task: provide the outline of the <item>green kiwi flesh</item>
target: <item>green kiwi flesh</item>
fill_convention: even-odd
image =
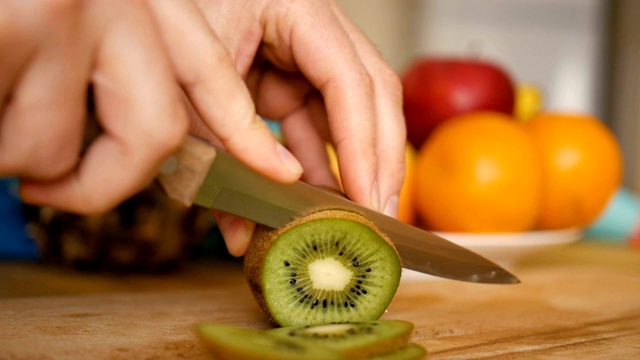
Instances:
[[[417,360],[424,359],[427,353],[427,351],[421,346],[415,343],[411,343],[402,348],[392,352],[377,355],[367,358],[367,360]]]
[[[399,256],[390,241],[370,222],[361,215],[345,210],[326,210],[298,219],[278,230],[261,226],[257,227],[245,258],[245,272],[253,294],[263,311],[269,316],[271,321],[281,326],[294,326],[318,324],[371,321],[379,319],[386,309],[394,296],[400,281],[401,267]]]
[[[309,344],[337,351],[349,358],[366,358],[375,355],[392,352],[406,346],[414,327],[411,322],[399,320],[380,320],[367,322],[341,323],[322,325],[278,328],[266,331],[270,334],[297,340]]]
[[[203,323],[196,326],[196,331],[199,336],[215,356],[219,359],[240,360],[297,360],[301,359],[318,360],[325,360],[344,359],[341,354],[332,350],[277,336],[270,335],[261,331],[221,324],[211,323]]]

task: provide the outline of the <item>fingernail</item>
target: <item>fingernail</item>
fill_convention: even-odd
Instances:
[[[380,193],[377,181],[375,179],[372,185],[371,200],[373,209],[377,211],[381,211],[382,210],[380,206]]]
[[[395,217],[397,217],[398,213],[399,200],[399,196],[397,195],[392,195],[387,201],[384,210],[384,214],[388,216]]]
[[[302,174],[303,170],[302,166],[294,156],[281,144],[277,142],[277,151],[280,158],[283,163],[291,173],[295,174],[299,176]]]

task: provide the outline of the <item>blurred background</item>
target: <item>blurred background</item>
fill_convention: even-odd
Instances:
[[[548,110],[587,112],[597,116],[613,129],[623,149],[625,166],[624,185],[635,192],[640,191],[640,147],[637,141],[640,137],[640,0],[475,0],[339,0],[340,4],[348,15],[369,37],[384,57],[398,73],[402,73],[419,56],[472,56],[496,62],[509,72],[515,82],[535,84],[544,94],[545,106]]]
[[[640,147],[637,140],[640,136],[640,0],[337,0],[341,7],[372,41],[384,58],[398,74],[403,75],[412,63],[423,57],[463,57],[489,61],[500,66],[509,74],[515,85],[530,84],[541,92],[546,110],[569,113],[578,112],[595,115],[613,131],[623,151],[624,175],[621,189],[612,199],[602,217],[591,228],[588,236],[640,243]],[[0,178],[0,259],[41,259],[68,264],[78,268],[161,270],[178,264],[192,253],[225,253],[224,244],[206,210],[181,208],[170,202],[158,189],[149,188],[111,212],[99,217],[80,217],[44,208],[24,207],[17,195],[17,180]]]

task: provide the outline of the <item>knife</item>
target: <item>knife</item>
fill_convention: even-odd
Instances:
[[[480,283],[507,284],[520,283],[516,277],[498,265],[469,250],[432,233],[417,228],[358,204],[340,196],[300,181],[290,184],[284,184],[268,179],[248,167],[227,152],[193,136],[188,136],[180,149],[166,161],[157,179],[169,197],[189,206],[194,204],[231,213],[273,228],[279,228],[300,216],[326,209],[342,208],[360,213],[374,223],[394,244],[401,258],[404,268],[449,279]]]

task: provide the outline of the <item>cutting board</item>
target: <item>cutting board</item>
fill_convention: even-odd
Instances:
[[[397,294],[383,318],[408,320],[417,325],[412,340],[427,348],[430,359],[522,358],[566,359],[571,358],[590,359],[640,358],[640,251],[580,243],[531,256],[513,269],[523,282],[518,285],[485,285],[413,277],[402,281]],[[269,326],[253,300],[244,280],[240,263],[235,261],[213,261],[188,265],[179,273],[162,276],[127,276],[84,274],[27,264],[0,264],[0,340],[0,359],[208,359],[212,357],[192,331],[196,323],[214,321],[261,329]]]

